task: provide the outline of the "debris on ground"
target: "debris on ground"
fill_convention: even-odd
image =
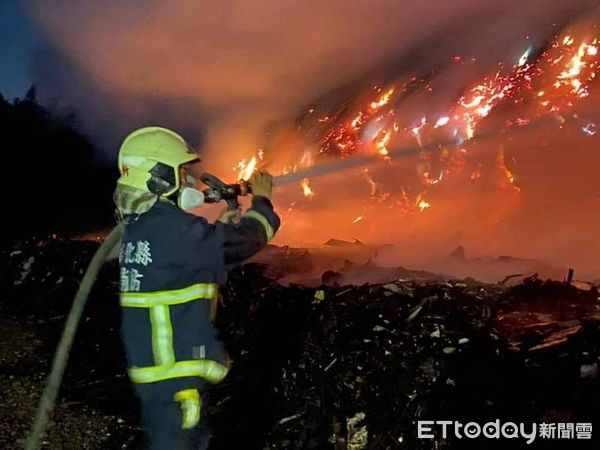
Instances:
[[[581,290],[569,283],[528,278],[516,286],[437,278],[399,276],[381,283],[345,285],[336,282],[313,285],[281,284],[268,276],[270,265],[252,263],[233,271],[224,291],[216,324],[235,364],[227,378],[208,392],[208,420],[215,432],[211,449],[457,449],[482,448],[481,440],[417,439],[417,420],[452,420],[484,422],[499,419],[515,422],[586,422],[600,430],[600,376],[600,301],[596,285]],[[98,243],[51,238],[25,241],[1,251],[0,302],[0,387],[4,395],[0,413],[0,442],[3,448],[19,448],[31,422],[72,298]],[[116,261],[104,268],[82,319],[45,448],[138,449],[142,441],[137,402],[128,381],[119,336],[118,279]],[[593,433],[591,441],[577,441],[573,448],[598,448],[600,433]],[[485,448],[505,449],[506,441],[485,440]]]

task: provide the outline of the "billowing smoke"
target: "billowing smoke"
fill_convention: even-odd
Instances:
[[[283,129],[294,129],[294,119],[314,103],[342,104],[368,85],[414,75],[421,77],[437,75],[436,91],[410,96],[403,105],[403,114],[410,117],[435,116],[454,101],[466,84],[484,73],[494,72],[498,61],[515,61],[528,46],[537,51],[571,22],[590,21],[589,14],[599,17],[591,0],[522,1],[510,0],[400,1],[396,0],[268,1],[221,1],[203,2],[176,0],[79,2],[31,0],[31,10],[50,37],[53,48],[38,56],[35,65],[42,95],[77,108],[88,131],[98,138],[107,158],[115,157],[117,142],[132,128],[155,122],[181,130],[192,143],[201,143],[206,165],[227,176],[237,159],[251,155],[257,147],[271,144],[268,151],[275,155],[292,150],[271,146],[287,140],[272,138]],[[379,243],[395,242],[405,263],[425,264],[433,254],[442,253],[462,244],[476,254],[503,253],[563,260],[591,271],[600,254],[600,243],[594,228],[600,198],[593,168],[598,159],[589,151],[590,141],[558,134],[549,137],[558,150],[542,159],[534,149],[521,159],[523,195],[509,197],[487,190],[467,190],[459,186],[442,192],[427,215],[404,217],[383,207],[367,217],[361,208],[369,199],[367,183],[357,184],[360,173],[334,175],[315,188],[328,195],[316,195],[310,204],[294,210],[280,235],[281,242],[316,243],[326,237],[356,238]],[[451,65],[453,55],[466,55],[473,63],[467,66]],[[538,146],[535,136],[519,140],[518,145]],[[292,201],[286,195],[283,210]],[[507,152],[514,151],[509,142]]]
[[[81,108],[87,122],[112,121],[116,133],[123,133],[127,128],[152,121],[175,123],[190,133],[189,139],[197,141],[204,132],[207,149],[240,154],[262,143],[267,124],[293,117],[306,104],[326,92],[377,70],[407,71],[417,68],[428,70],[451,54],[466,51],[492,64],[520,50],[514,43],[528,35],[541,44],[565,18],[582,11],[589,1],[560,0],[551,3],[541,0],[527,2],[472,0],[414,2],[391,0],[278,1],[238,0],[200,2],[185,0],[74,2],[66,0],[48,2],[32,0],[31,8],[56,47],[56,53],[48,55],[36,65],[41,84],[53,82],[46,95],[53,96]]]

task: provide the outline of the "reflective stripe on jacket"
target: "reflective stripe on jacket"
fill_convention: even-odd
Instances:
[[[264,247],[280,226],[280,222],[269,200],[255,196],[251,207],[238,224],[209,224],[206,219],[187,213],[169,202],[158,202],[147,212],[131,220],[126,227],[120,257],[122,321],[122,333],[129,365],[129,376],[135,383],[149,383],[168,380],[180,380],[176,389],[184,389],[190,385],[186,380],[199,379],[215,382],[221,381],[227,373],[225,353],[210,319],[211,303],[217,300],[218,286],[226,281],[228,268],[250,257]]]

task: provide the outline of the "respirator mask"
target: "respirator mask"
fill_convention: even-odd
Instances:
[[[205,201],[205,197],[202,191],[196,189],[197,182],[195,178],[188,174],[180,174],[181,186],[178,192],[177,205],[184,210],[189,210],[197,208],[203,205]]]

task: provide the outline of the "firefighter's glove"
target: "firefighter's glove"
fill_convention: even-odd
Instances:
[[[271,200],[273,182],[272,177],[269,173],[265,171],[261,171],[253,174],[249,181],[252,191],[253,196],[261,196]]]

